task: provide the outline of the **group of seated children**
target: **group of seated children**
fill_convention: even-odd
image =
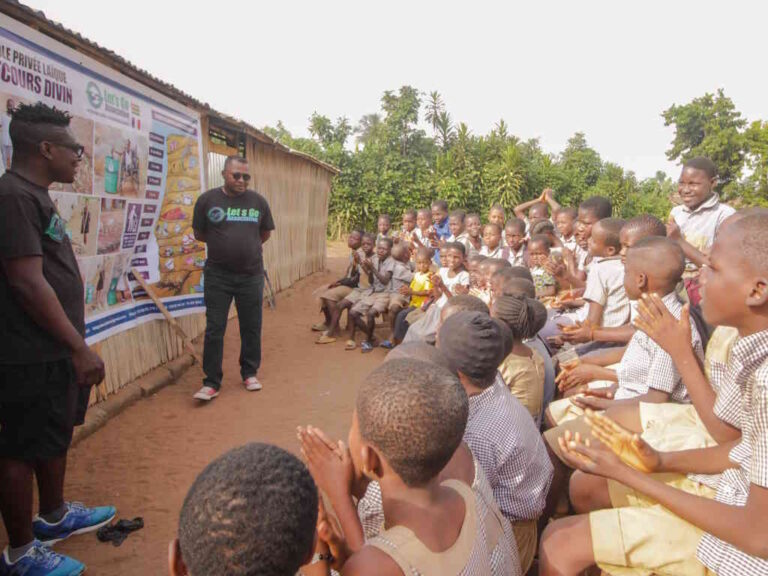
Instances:
[[[542,575],[621,574],[768,576],[768,350],[768,209],[752,208],[736,212],[717,201],[714,164],[697,157],[684,165],[678,190],[683,204],[673,210],[668,226],[648,214],[625,222],[612,217],[609,201],[595,196],[579,205],[576,225],[547,191],[526,215],[521,208],[504,228],[506,243],[499,240],[504,214],[495,206],[480,240],[479,221],[470,231],[459,226],[462,216],[438,203],[432,208],[433,228],[426,227],[423,210],[413,217],[415,250],[403,236],[395,245],[385,229],[374,249],[374,237],[352,233],[349,274],[323,294],[326,338],[335,338],[341,311],[350,309],[351,330],[362,329],[371,347],[376,314],[390,313],[391,345],[402,341],[360,385],[346,443],[313,426],[299,427],[297,435],[304,464],[278,448],[254,444],[227,454],[201,474],[187,497],[170,557],[172,574],[352,575]],[[419,282],[408,280],[410,254],[414,256]],[[514,265],[508,260],[522,248],[527,266]],[[439,250],[441,269],[430,276],[433,254]],[[554,285],[536,281],[538,268],[554,279]],[[554,225],[547,220],[546,205],[556,209]]]

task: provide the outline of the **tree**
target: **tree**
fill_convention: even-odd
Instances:
[[[356,135],[356,142],[365,146],[370,142],[378,138],[382,126],[381,115],[374,113],[372,114],[368,114],[362,117],[354,131]]]
[[[675,134],[671,148],[665,153],[669,159],[685,161],[696,156],[707,156],[715,163],[718,169],[719,181],[718,190],[723,190],[738,180],[741,175],[745,159],[745,137],[742,131],[747,122],[736,109],[731,99],[726,96],[721,88],[715,95],[708,93],[683,105],[674,104],[662,113],[666,126],[674,126]]]

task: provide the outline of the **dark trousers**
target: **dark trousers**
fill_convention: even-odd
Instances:
[[[243,380],[257,374],[261,361],[261,336],[264,275],[236,274],[218,269],[206,268],[204,279],[204,297],[206,308],[206,327],[204,344],[203,367],[205,375],[204,384],[218,390],[221,386],[223,374],[222,368],[224,339],[231,302],[234,299],[238,315],[241,341],[240,370]]]

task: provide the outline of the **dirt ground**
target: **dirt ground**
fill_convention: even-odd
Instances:
[[[89,575],[156,575],[167,573],[167,544],[174,536],[183,499],[195,476],[212,460],[232,447],[255,441],[273,443],[298,454],[295,426],[312,423],[336,437],[346,437],[357,387],[363,377],[381,362],[386,352],[380,348],[367,355],[343,351],[343,340],[331,345],[314,345],[317,335],[308,328],[321,317],[313,291],[339,277],[346,263],[343,248],[335,245],[329,249],[328,271],[310,276],[277,296],[277,310],[264,309],[263,361],[259,376],[265,388],[259,392],[246,392],[239,383],[239,340],[236,320],[231,321],[227,331],[224,360],[225,377],[221,396],[209,404],[200,405],[190,397],[201,384],[202,372],[199,366],[192,366],[177,383],[132,406],[70,451],[66,498],[91,504],[114,504],[121,518],[144,517],[145,529],[131,535],[119,548],[98,541],[94,533],[76,537],[57,546],[55,550],[74,556],[88,565]]]

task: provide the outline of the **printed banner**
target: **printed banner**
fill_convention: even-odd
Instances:
[[[177,104],[119,74],[18,23],[12,22],[0,26],[0,174],[11,164],[13,152],[9,135],[10,110],[18,104],[42,101],[72,114],[71,130],[86,150],[73,184],[53,184],[50,194],[64,222],[77,257],[85,289],[87,342],[94,343],[146,320],[162,316],[131,276],[131,266],[140,271],[175,316],[204,311],[202,271],[205,259],[205,245],[195,241],[191,225],[194,204],[203,187],[202,148],[199,113]]]

